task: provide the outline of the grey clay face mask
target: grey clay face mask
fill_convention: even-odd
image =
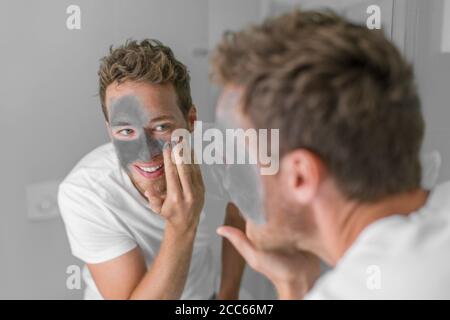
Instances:
[[[153,158],[162,155],[162,151],[165,141],[160,139],[155,139],[150,135],[146,133],[145,128],[148,124],[150,119],[150,115],[141,104],[138,98],[131,95],[127,95],[117,100],[113,101],[110,107],[110,114],[109,118],[111,129],[115,127],[122,126],[131,127],[135,132],[135,138],[124,140],[119,139],[113,136],[112,140],[121,165],[125,170],[129,170],[129,165],[135,162],[151,162]]]
[[[229,195],[232,201],[239,209],[244,216],[249,219],[258,224],[262,224],[266,222],[263,206],[263,202],[264,194],[258,168],[255,164],[242,164],[232,163],[224,166],[223,173],[223,184]],[[242,129],[235,117],[238,101],[240,98],[239,94],[232,92],[223,100],[224,105],[223,109],[216,117],[216,127],[222,131],[225,137],[227,129]],[[237,148],[241,148],[241,150],[246,150],[246,145],[239,145],[237,140],[236,142]],[[248,151],[245,152],[248,156]]]

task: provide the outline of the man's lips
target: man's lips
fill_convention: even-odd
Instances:
[[[152,179],[160,177],[164,172],[164,165],[162,162],[158,164],[157,163],[147,164],[134,164],[133,166],[138,173],[146,178]]]

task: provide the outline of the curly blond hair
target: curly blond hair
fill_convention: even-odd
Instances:
[[[155,39],[145,39],[139,43],[134,40],[127,40],[126,43],[116,48],[110,47],[109,54],[101,59],[100,67],[98,72],[99,80],[99,93],[103,112],[106,120],[108,121],[108,115],[105,102],[106,88],[111,84],[115,82],[120,83],[127,81],[146,82],[152,84],[161,84],[172,83],[177,94],[179,106],[185,117],[192,105],[192,101],[190,89],[190,77],[187,67],[182,63],[176,59],[171,49]]]

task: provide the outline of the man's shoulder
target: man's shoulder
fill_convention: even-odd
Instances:
[[[383,219],[368,226],[348,250],[338,263],[336,267],[321,278],[307,297],[311,299],[397,299],[450,298],[450,272],[450,255],[441,254],[450,248],[450,183],[446,182],[435,186],[431,192],[427,202],[421,209],[408,216],[397,215]],[[424,270],[434,270],[424,278]]]
[[[120,167],[112,143],[107,143],[96,148],[84,156],[69,173],[61,183],[60,188],[65,188],[71,186],[90,189],[94,188],[98,189],[102,185],[107,184],[108,180],[115,179],[120,173]]]

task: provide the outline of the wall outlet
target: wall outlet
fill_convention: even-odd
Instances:
[[[59,211],[57,200],[58,187],[61,181],[53,180],[48,180],[50,181],[45,181],[28,185],[26,188],[27,214],[28,219],[34,221],[40,221],[52,219],[56,218],[60,216]]]

